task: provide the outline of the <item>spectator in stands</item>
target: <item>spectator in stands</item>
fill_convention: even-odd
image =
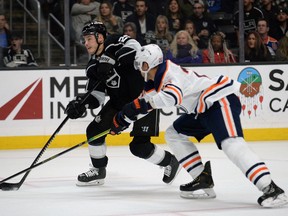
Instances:
[[[206,0],[207,6],[207,10],[209,13],[213,13],[221,11],[222,1],[223,0]]]
[[[262,11],[258,8],[253,5],[254,0],[243,0],[244,8],[244,24],[243,22],[244,27],[244,31],[245,37],[249,34],[247,33],[251,31],[256,31],[257,25],[257,20],[261,18],[264,18]],[[234,14],[233,19],[233,24],[236,31],[238,42],[239,40],[239,10]]]
[[[184,25],[184,30],[186,30],[189,34],[190,36],[193,40],[198,47],[198,41],[199,43],[200,39],[196,33],[195,25],[194,25],[193,21],[192,21],[188,19],[188,21],[187,19]]]
[[[236,61],[236,59],[232,52],[228,49],[226,44],[225,37],[224,33],[220,32],[214,32],[216,33],[212,34],[209,40],[208,45],[208,49],[203,50],[202,54],[203,62],[204,63],[235,63]]]
[[[124,24],[123,30],[123,34],[130,36],[132,38],[137,40],[141,45],[145,45],[144,40],[143,42],[142,38],[139,38],[139,35],[137,33],[137,29],[135,23],[131,22],[128,22]]]
[[[184,24],[184,20],[185,22],[184,16],[181,10],[181,6],[180,5],[179,0],[169,0],[166,15],[168,19],[170,32],[171,31],[174,34],[180,30],[183,30]]]
[[[148,7],[149,10],[147,11],[152,14],[153,14],[154,17],[157,17],[159,15],[166,15],[166,10],[169,0],[146,0]]]
[[[74,31],[74,36],[76,43],[80,43],[81,35],[82,30],[84,26],[84,24],[91,20],[93,20],[97,17],[99,16],[99,9],[100,3],[95,1],[89,0],[79,0],[78,3],[73,4],[71,10],[71,20],[72,28]]]
[[[271,61],[272,59],[271,55],[267,47],[262,40],[260,36],[257,31],[251,31],[253,32],[249,32],[246,38],[245,43],[244,52],[245,50],[245,61],[248,62],[258,62]]]
[[[121,17],[112,14],[113,10],[112,5],[109,0],[103,0],[101,3],[99,8],[100,14],[96,19],[101,22],[105,25],[108,33],[109,34],[113,35],[114,34],[123,34],[123,22],[121,18]]]
[[[190,36],[188,32],[184,30],[181,30],[176,33],[170,47],[171,48],[167,51],[166,58],[177,64],[188,63],[202,63],[202,58],[201,53],[196,45]]]
[[[270,26],[274,25],[276,21],[277,7],[278,6],[273,5],[274,0],[262,0],[258,3],[260,4],[260,8],[263,14],[265,19],[268,21]]]
[[[5,13],[2,11],[0,11],[0,47],[2,48],[6,48],[10,46],[10,42],[11,36],[10,28],[7,22]]]
[[[288,1],[286,0],[279,0],[278,3],[279,1],[278,6],[281,8],[286,8],[287,10],[288,6]]]
[[[277,40],[279,40],[285,35],[288,30],[288,9],[286,8],[279,8],[277,11],[277,17],[276,15],[277,22],[271,26],[270,33],[271,36]]]
[[[267,47],[272,57],[275,58],[275,53],[278,47],[278,41],[274,38],[268,35],[269,33],[269,22],[265,19],[259,19],[257,23],[257,31],[262,39],[264,43]]]
[[[38,66],[31,51],[28,49],[24,49],[23,46],[23,39],[21,34],[17,32],[13,32],[11,38],[11,45],[10,47],[4,55],[3,61],[5,66],[8,67],[25,67]]]
[[[189,19],[193,21],[195,25],[196,29],[197,36],[201,39],[200,40],[198,43],[198,47],[201,49],[204,49],[208,47],[208,44],[209,38],[213,33],[217,31],[217,28],[214,22],[208,15],[204,13],[205,11],[205,5],[202,0],[196,1],[193,7],[193,14]]]
[[[185,18],[185,20],[193,15],[193,8],[194,0],[182,0],[181,8],[183,15]]]
[[[6,19],[6,15],[5,15],[4,11],[0,11],[0,61],[0,67],[4,66],[3,63],[2,58],[3,60],[3,54],[10,45],[11,35],[9,28],[9,26]]]
[[[113,8],[113,14],[119,17],[121,17],[122,21],[125,22],[126,18],[134,12],[134,6],[133,6],[127,2],[129,1],[127,0],[118,0],[118,1],[114,3]]]
[[[155,26],[155,22],[156,20],[154,16],[153,15],[148,13],[148,6],[146,2],[146,0],[136,0],[135,5],[135,12],[129,16],[127,17],[126,22],[132,22],[136,24],[137,29],[137,33],[144,41],[144,39],[146,32],[150,31],[154,31]]]
[[[279,41],[279,46],[276,52],[276,61],[288,61],[288,32],[286,32],[285,36],[282,37]]]
[[[164,57],[166,56],[166,53],[169,48],[170,44],[172,41],[174,36],[169,30],[169,25],[167,17],[164,15],[158,15],[157,19],[156,17],[155,31],[152,32],[152,31],[147,32],[145,36],[145,40],[146,44],[152,44],[150,43],[156,44],[160,47],[163,53]]]

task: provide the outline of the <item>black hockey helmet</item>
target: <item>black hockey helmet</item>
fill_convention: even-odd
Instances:
[[[89,21],[89,22],[85,24],[82,30],[82,36],[89,35],[95,35],[95,36],[98,42],[98,35],[99,33],[103,35],[105,40],[107,36],[107,31],[106,27],[102,22],[96,21]]]

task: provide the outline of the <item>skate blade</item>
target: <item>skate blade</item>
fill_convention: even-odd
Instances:
[[[213,188],[208,188],[206,189],[202,189],[195,191],[181,191],[180,195],[182,198],[191,199],[211,199],[216,197],[216,195]]]
[[[103,185],[104,183],[104,179],[99,179],[101,180],[96,180],[88,182],[82,182],[78,181],[77,180],[76,185],[80,187],[92,186],[96,186]]]
[[[262,206],[266,208],[271,208],[280,207],[286,205],[288,203],[288,199],[286,195],[284,193],[279,195],[278,195],[276,199],[272,198],[272,197],[265,200],[261,203],[261,207]]]

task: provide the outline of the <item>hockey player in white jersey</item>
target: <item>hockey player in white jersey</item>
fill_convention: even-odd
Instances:
[[[141,47],[143,48],[136,53],[134,64],[136,69],[140,70],[142,75],[146,81],[146,92],[150,92],[145,97],[136,99],[123,107],[122,111],[115,115],[111,129],[111,134],[118,134],[123,130],[141,114],[146,114],[151,110],[174,106],[182,109],[187,113],[182,115],[169,126],[166,132],[165,137],[167,143],[174,153],[177,159],[190,175],[194,179],[191,182],[180,186],[181,196],[185,198],[215,198],[214,185],[209,160],[204,166],[201,157],[195,144],[188,139],[189,136],[193,136],[199,141],[209,134],[212,134],[219,149],[223,150],[228,157],[263,194],[258,200],[259,205],[266,207],[275,207],[287,204],[288,200],[283,190],[276,185],[272,180],[269,170],[263,161],[260,160],[257,155],[248,148],[247,144],[243,138],[243,133],[240,119],[241,105],[239,100],[235,93],[239,91],[239,83],[225,76],[219,76],[211,79],[204,75],[200,75],[193,71],[187,70],[169,61],[163,61],[163,56],[160,48],[157,45],[152,44]]]

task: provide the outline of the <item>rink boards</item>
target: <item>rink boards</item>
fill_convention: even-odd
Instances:
[[[43,146],[52,134],[65,118],[64,110],[68,102],[73,99],[76,95],[84,91],[86,81],[84,69],[54,69],[48,70],[44,69],[30,70],[26,70],[1,71],[0,76],[1,83],[0,88],[1,92],[0,103],[0,149],[31,148],[38,148]],[[250,65],[222,66],[212,66],[186,67],[196,72],[211,77],[221,74],[226,75],[241,83],[241,87],[238,95],[242,103],[242,109],[241,118],[246,139],[250,141],[259,140],[288,140],[288,76],[287,65],[283,64],[276,65]],[[60,131],[51,145],[51,147],[64,147],[73,145],[85,140],[85,131],[86,127],[100,109],[97,109],[92,112],[88,111],[83,118],[75,120],[69,120]],[[165,143],[164,136],[165,129],[178,117],[184,112],[173,107],[161,110],[160,123],[160,136],[153,138],[155,143]],[[130,140],[129,129],[120,136],[108,136],[107,141],[108,145],[126,145]],[[213,142],[213,138],[209,135],[203,142]]]

